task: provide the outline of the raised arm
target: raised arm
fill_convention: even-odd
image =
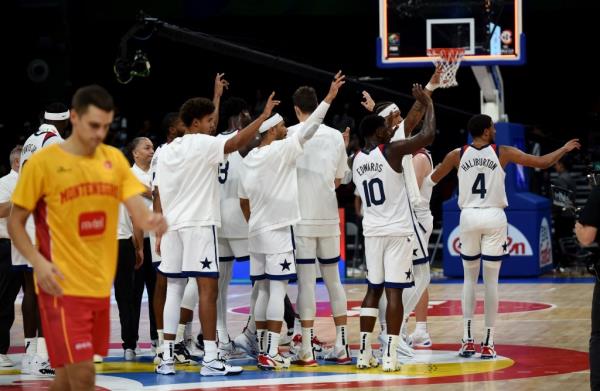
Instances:
[[[500,162],[503,168],[509,163],[514,163],[529,167],[544,169],[549,168],[562,158],[565,154],[575,149],[579,149],[580,147],[579,139],[571,139],[564,146],[548,154],[541,156],[527,154],[517,148],[509,146],[500,146]]]
[[[215,112],[214,110],[215,115],[214,124],[216,130],[218,124],[219,118],[220,106],[220,102],[224,89],[228,89],[229,85],[229,82],[223,78],[224,73],[217,73],[215,80],[214,90],[213,97],[213,103],[215,107]]]
[[[297,134],[300,142],[302,144],[311,139],[324,119],[331,104],[337,95],[339,89],[345,82],[345,76],[339,71],[335,76],[328,93],[323,101],[319,105],[315,111],[311,114]]]
[[[260,126],[265,120],[269,118],[274,107],[278,105],[281,101],[273,99],[276,92],[272,92],[267,101],[263,112],[259,117],[237,133],[235,136],[228,139],[225,144],[224,149],[225,154],[234,152],[245,146],[255,137]]]
[[[401,172],[402,168],[402,157],[408,154],[412,154],[419,149],[431,144],[435,137],[435,131],[436,125],[434,108],[430,97],[425,93],[420,85],[416,84],[413,87],[413,96],[420,100],[428,101],[423,128],[416,136],[403,140],[396,141],[389,144],[386,149],[386,156],[390,164],[396,171]]]
[[[448,153],[443,160],[435,169],[428,178],[436,184],[454,169],[458,167],[460,160],[460,148],[457,148]]]
[[[412,158],[412,163],[414,167],[415,174],[419,188],[421,188],[422,184],[424,180],[432,171],[431,162],[430,164],[429,158],[422,153],[419,153]]]
[[[423,117],[426,111],[427,107],[423,102],[417,99],[407,114],[404,120],[404,131],[406,137],[410,136],[415,127],[416,127]],[[427,85],[424,89],[424,93],[430,97],[439,84],[442,70],[440,66],[438,66],[429,81]]]

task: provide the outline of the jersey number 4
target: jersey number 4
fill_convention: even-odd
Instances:
[[[229,162],[228,160],[225,164],[221,163],[219,165],[219,172],[218,179],[219,183],[223,184],[226,182],[228,175]]]
[[[385,199],[385,195],[383,186],[383,182],[378,178],[374,178],[369,181],[365,180],[362,183],[365,196],[366,206],[370,207],[373,205],[380,205],[384,203]],[[377,192],[376,188],[377,186]]]
[[[485,176],[483,173],[479,173],[481,174],[478,174],[472,187],[472,194],[479,194],[481,199],[485,198],[485,195],[487,191],[485,185]]]

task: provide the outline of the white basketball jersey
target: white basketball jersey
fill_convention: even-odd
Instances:
[[[471,145],[466,145],[461,148],[461,154],[460,163],[458,168],[459,198],[458,204],[461,209],[466,208],[486,208],[490,207],[503,208],[508,206],[505,189],[505,173],[500,163],[497,150],[498,150],[497,144],[490,144],[479,149]]]
[[[237,151],[228,155],[227,161],[219,164],[219,171],[217,179],[219,184],[220,192],[221,227],[218,233],[218,238],[230,238],[235,239],[248,238],[248,224],[243,215],[240,205],[240,199],[238,195],[238,188],[243,168],[243,158]],[[239,131],[235,131],[231,133],[217,135],[217,138],[221,138],[226,140],[236,135]]]
[[[369,152],[359,151],[353,160],[353,180],[361,198],[364,213],[363,224],[363,236],[407,236],[413,234],[412,218],[403,174],[393,170],[383,155],[384,146],[381,145]]]
[[[34,133],[28,137],[23,146],[20,159],[20,167],[22,168],[26,161],[37,151],[49,145],[62,142],[63,140],[58,131],[53,125],[47,124],[42,124],[37,132]]]
[[[163,146],[168,145],[165,143],[161,145],[155,150],[155,151],[151,161],[149,173],[150,175],[150,186],[152,190],[154,190],[156,178],[156,171],[158,163],[159,155],[160,151],[162,150]]]

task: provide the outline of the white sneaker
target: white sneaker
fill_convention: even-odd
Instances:
[[[55,370],[50,366],[49,360],[45,360],[40,357],[36,355],[31,362],[30,371],[30,375],[41,376],[55,376]]]
[[[255,334],[250,336],[250,332],[246,329],[240,334],[234,340],[235,345],[240,349],[245,350],[246,354],[254,358],[257,358],[259,352],[258,345]]]
[[[356,368],[361,369],[376,368],[379,364],[378,360],[373,356],[372,352],[359,352],[359,356],[357,357],[357,361]]]
[[[257,361],[258,361],[257,365],[259,369],[265,370],[286,369],[290,367],[291,362],[290,358],[281,356],[278,352],[274,357],[267,354],[260,354]]]
[[[280,338],[279,342],[279,346],[285,346],[290,345],[291,341],[292,343],[293,333],[293,328],[292,330],[288,330],[286,334],[283,334]]]
[[[0,367],[6,368],[15,366],[15,364],[8,356],[4,354],[0,354]]]
[[[200,360],[202,359],[204,355],[204,351],[198,348],[197,344],[195,343],[193,339],[189,339],[185,341],[186,350],[187,349],[191,356]]]
[[[401,369],[401,365],[396,356],[394,355],[390,356],[384,355],[382,358],[382,368],[384,372],[393,372],[398,371]]]
[[[124,354],[124,360],[127,361],[134,361],[136,358],[136,351],[132,349],[125,349]]]
[[[161,356],[159,364],[157,365],[155,369],[155,373],[163,375],[173,375],[176,373],[174,359],[172,358],[165,360],[164,361]]]
[[[247,355],[243,349],[237,347],[234,341],[230,340],[226,344],[218,343],[218,356],[225,360],[241,358]]]
[[[226,363],[224,359],[218,358],[208,362],[202,361],[202,367],[200,371],[200,376],[220,376],[237,375],[243,373],[243,368],[239,366],[233,366]]]
[[[400,338],[398,340],[397,353],[398,357],[409,358],[411,358],[415,356],[415,351],[406,343],[404,339]]]
[[[30,374],[31,372],[31,365],[34,357],[31,355],[26,354],[22,356],[21,365],[21,374]]]
[[[100,355],[94,354],[93,357],[93,361],[95,364],[99,364],[103,362],[103,357]]]
[[[432,342],[430,336],[428,332],[421,332],[415,331],[414,333],[409,336],[409,345],[413,347],[414,348],[427,348],[432,346]]]
[[[337,346],[328,353],[325,357],[325,361],[333,361],[340,365],[344,365],[351,364],[352,360],[348,344],[343,346]]]

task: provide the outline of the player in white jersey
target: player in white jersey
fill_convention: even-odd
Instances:
[[[11,344],[10,331],[15,318],[15,301],[23,283],[22,273],[17,270],[12,270],[11,255],[11,243],[7,228],[7,218],[10,214],[12,206],[11,197],[17,183],[20,163],[19,162],[22,149],[22,145],[18,145],[11,150],[9,157],[10,166],[11,170],[8,174],[0,178],[0,368],[7,368],[14,367],[15,363],[6,355]]]
[[[258,357],[258,367],[264,369],[289,368],[290,360],[281,356],[278,351],[279,339],[284,313],[284,302],[288,281],[296,277],[295,247],[293,225],[300,221],[296,160],[303,152],[304,146],[314,135],[324,118],[331,103],[336,96],[339,88],[344,84],[344,76],[338,71],[324,100],[310,116],[302,127],[287,138],[287,131],[282,117],[277,113],[260,127],[261,137],[260,144],[243,159],[244,175],[241,180],[239,192],[240,204],[249,223],[249,247],[251,267],[251,278],[258,287],[258,295],[254,310],[260,353]]]
[[[317,366],[315,349],[322,349],[322,346],[313,346],[314,334],[314,319],[316,312],[315,290],[317,277],[315,264],[318,259],[318,266],[328,291],[336,330],[336,340],[334,349],[326,357],[340,364],[351,364],[351,358],[348,346],[347,321],[347,304],[346,295],[341,282],[338,269],[340,250],[339,214],[335,190],[348,171],[346,148],[342,134],[336,129],[321,124],[313,137],[303,145],[304,152],[296,161],[299,203],[301,219],[295,226],[296,252],[296,259],[298,282],[297,310],[300,318],[302,335],[294,335],[292,349],[296,355],[294,363],[306,366]],[[288,128],[288,138],[304,126],[305,122],[318,106],[316,91],[312,87],[304,86],[297,89],[293,95],[294,110],[300,123]]]
[[[236,349],[236,345],[230,338],[227,328],[227,305],[228,287],[232,277],[233,261],[244,262],[249,261],[248,242],[248,225],[241,210],[238,195],[238,187],[243,168],[242,158],[247,154],[250,148],[243,148],[242,150],[229,154],[226,162],[220,163],[218,177],[220,196],[221,226],[218,231],[219,261],[219,295],[217,303],[217,333],[219,352],[231,358],[238,356],[244,352]],[[239,130],[248,125],[251,121],[247,103],[242,98],[232,97],[223,103],[221,116],[226,122],[226,130],[216,137],[227,139],[235,136]],[[237,340],[241,341],[243,350],[254,343],[255,335],[254,322],[249,322],[248,326]],[[253,308],[252,299],[256,298],[257,290],[253,289],[251,296],[251,308]]]
[[[472,143],[456,149],[448,153],[442,162],[424,182],[424,186],[432,187],[436,184],[454,168],[458,169],[459,193],[458,205],[461,209],[459,230],[461,255],[464,271],[464,280],[462,306],[464,321],[464,331],[459,356],[470,357],[476,354],[476,346],[471,328],[476,300],[475,290],[480,269],[480,260],[483,260],[483,276],[485,291],[485,330],[481,348],[481,359],[490,359],[496,357],[493,338],[498,306],[498,281],[501,261],[507,253],[507,220],[503,209],[508,205],[504,186],[505,166],[510,163],[545,169],[550,167],[567,153],[580,146],[577,139],[570,140],[563,147],[543,156],[529,155],[514,147],[494,144],[496,130],[491,117],[481,114],[472,117],[466,126],[473,139]]]
[[[414,218],[413,225],[416,237],[413,243],[413,270],[415,285],[414,287],[403,291],[404,318],[398,348],[399,355],[406,357],[414,357],[414,352],[407,342],[406,328],[410,314],[415,308],[420,298],[430,282],[429,256],[427,246],[433,227],[433,218],[429,206],[430,194],[421,194],[421,184],[424,178],[431,173],[433,167],[431,157],[425,149],[421,149],[412,156],[407,154],[403,159],[403,173]],[[361,103],[367,110],[372,111],[385,118],[388,125],[395,129],[394,136],[391,141],[401,140],[411,135],[414,129],[422,119],[426,109],[417,99],[404,119],[397,105],[392,102],[381,102],[376,104],[367,92],[363,90],[363,99]],[[387,300],[383,294],[379,304],[379,318],[381,326],[381,332],[379,336],[382,351],[386,350],[386,314]],[[423,91],[430,96],[439,85],[441,70],[438,66]]]
[[[435,135],[435,117],[431,100],[420,85],[413,85],[413,94],[427,109],[422,132],[410,138],[389,143],[395,131],[386,119],[378,115],[370,115],[364,118],[360,126],[361,132],[365,138],[366,147],[355,155],[352,162],[353,180],[360,194],[364,213],[363,230],[367,268],[368,289],[361,307],[360,330],[360,352],[357,362],[357,368],[362,369],[378,366],[378,362],[372,354],[371,337],[378,313],[379,301],[385,287],[388,304],[386,311],[387,335],[387,347],[383,356],[383,371],[399,371],[396,349],[398,345],[403,310],[402,291],[414,284],[412,269],[412,250],[415,237],[409,200],[404,178],[402,162],[405,155],[410,155],[432,142]]]
[[[39,320],[38,309],[33,277],[33,271],[29,263],[18,251],[15,247],[11,246],[13,267],[24,271],[24,294],[22,310],[23,311],[26,353],[23,357],[22,364],[22,373],[42,375],[54,374],[54,370],[50,367],[46,345]],[[23,146],[20,163],[21,169],[32,155],[37,151],[49,145],[63,142],[63,137],[69,125],[69,111],[65,104],[59,103],[52,103],[45,109],[43,122],[37,131],[28,137]],[[31,241],[35,244],[35,226],[32,216],[26,222],[26,229]]]
[[[194,278],[190,278],[187,283],[181,303],[179,325],[177,326],[176,341],[174,352],[175,362],[182,364],[194,363],[202,354],[201,349],[194,341],[191,330],[194,310],[198,303],[198,291],[197,284]],[[156,237],[151,232],[150,236],[152,264],[156,272],[156,281],[153,302],[153,309],[157,330],[158,341],[152,341],[155,354],[154,363],[158,364],[162,355],[164,339],[163,322],[163,314],[166,296],[167,284],[167,278],[158,269],[161,259],[156,248]],[[152,208],[154,212],[162,214],[162,209],[160,203],[160,192],[156,182],[156,169],[162,147],[172,142],[175,138],[183,136],[185,132],[185,127],[179,116],[179,112],[171,112],[164,116],[162,126],[166,134],[166,142],[156,149],[152,158],[149,172],[153,197]]]
[[[270,114],[273,107],[280,102],[273,100],[274,92],[268,99],[263,114],[235,136],[227,140],[213,137],[215,105],[210,100],[203,98],[193,98],[185,102],[180,111],[180,117],[187,128],[185,135],[176,139],[161,149],[156,175],[156,184],[160,190],[160,201],[163,213],[170,224],[169,230],[159,239],[162,260],[158,270],[168,277],[166,302],[164,312],[164,336],[163,357],[156,368],[157,374],[175,374],[173,355],[175,334],[179,318],[179,309],[188,277],[197,278],[200,304],[199,309],[204,338],[205,353],[202,363],[201,375],[209,376],[241,373],[242,368],[227,365],[217,354],[216,335],[216,302],[218,294],[218,255],[216,227],[220,226],[219,192],[218,185],[218,163],[224,162],[227,154],[234,152],[246,145],[254,138],[260,125]]]

